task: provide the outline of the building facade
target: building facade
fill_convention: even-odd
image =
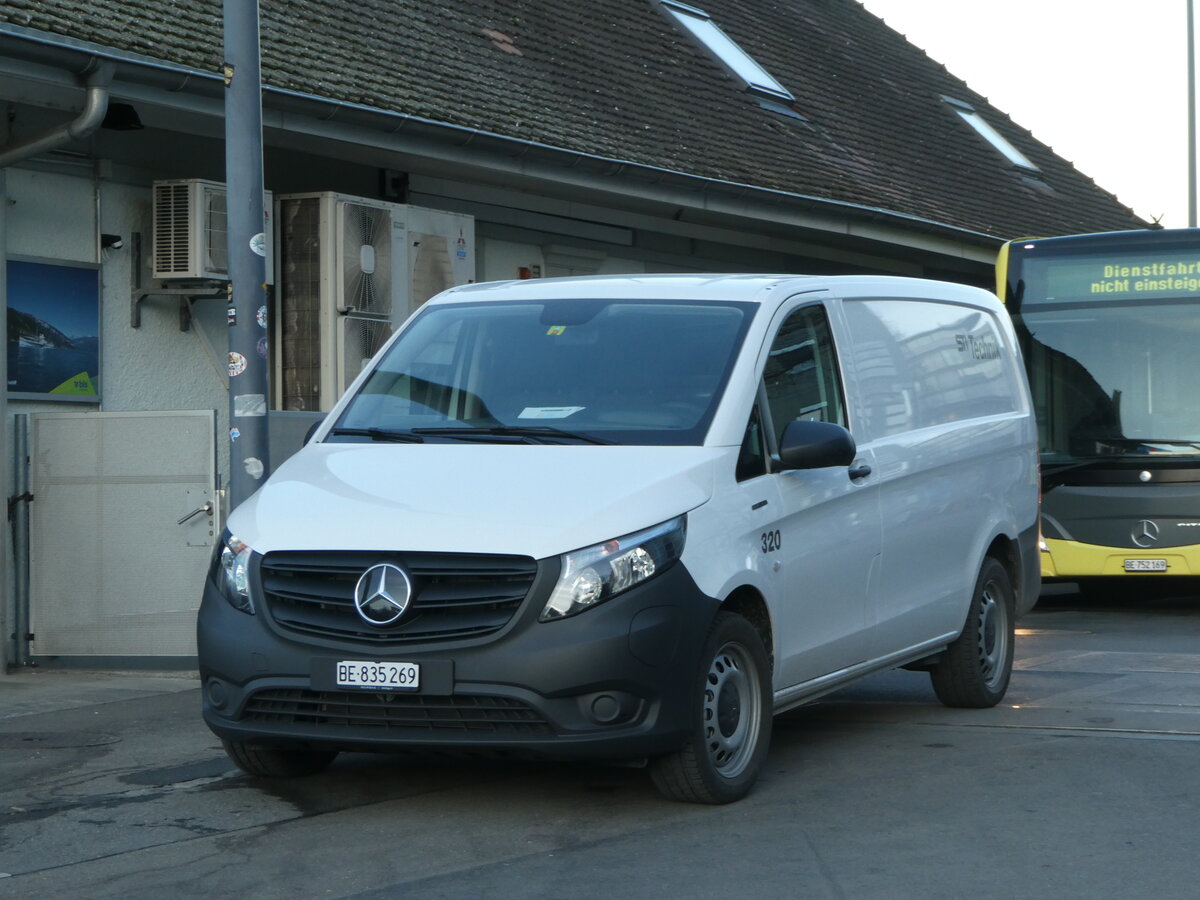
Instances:
[[[1012,237],[1145,227],[1131,211],[852,0],[710,0],[700,7],[668,0],[600,0],[580,5],[541,0],[260,0],[266,254],[271,298],[262,353],[271,366],[272,453],[285,456],[396,324],[438,289],[460,281],[667,271],[878,272],[990,285],[995,250]],[[100,0],[0,0],[0,257],[0,292],[5,298],[5,482],[9,491],[0,662],[190,659],[192,618],[230,474],[229,372],[224,230],[238,200],[225,196],[223,17],[218,0],[152,0],[115,6]]]

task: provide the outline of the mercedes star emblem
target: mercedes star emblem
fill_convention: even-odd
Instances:
[[[355,606],[361,618],[369,624],[377,626],[388,626],[398,621],[408,609],[411,597],[411,582],[403,569],[393,563],[379,563],[367,569],[359,579],[355,588],[354,597]]]
[[[1138,522],[1131,531],[1131,537],[1134,544],[1139,547],[1144,548],[1148,548],[1157,542],[1159,537],[1159,528],[1155,522],[1143,519]]]

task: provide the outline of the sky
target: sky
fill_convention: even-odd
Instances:
[[[1160,220],[1167,228],[1188,226],[1187,0],[859,0],[871,11],[1085,174],[1146,220]]]

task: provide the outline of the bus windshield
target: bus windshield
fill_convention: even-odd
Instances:
[[[1038,422],[1044,464],[1130,457],[1144,465],[1148,457],[1200,457],[1200,392],[1197,388],[1197,348],[1200,344],[1200,241],[1191,231],[1185,244],[1168,233],[1152,231],[1014,243],[1010,248],[1006,296],[1024,355]]]

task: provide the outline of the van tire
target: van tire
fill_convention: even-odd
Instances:
[[[934,691],[941,702],[949,707],[986,708],[996,705],[1005,695],[1011,675],[1014,650],[1015,597],[1009,574],[999,561],[990,557],[985,560],[977,580],[965,625],[961,634],[946,650],[930,672]]]
[[[292,778],[316,774],[326,769],[338,755],[338,750],[331,751],[298,749],[292,750],[240,741],[223,740],[222,745],[227,755],[242,771],[251,776],[273,778]]]
[[[742,616],[728,612],[718,612],[705,643],[691,698],[692,733],[682,749],[651,761],[651,777],[658,790],[668,798],[683,802],[722,804],[739,800],[749,792],[758,777],[768,751],[772,724],[771,670],[768,655],[759,632]]]

